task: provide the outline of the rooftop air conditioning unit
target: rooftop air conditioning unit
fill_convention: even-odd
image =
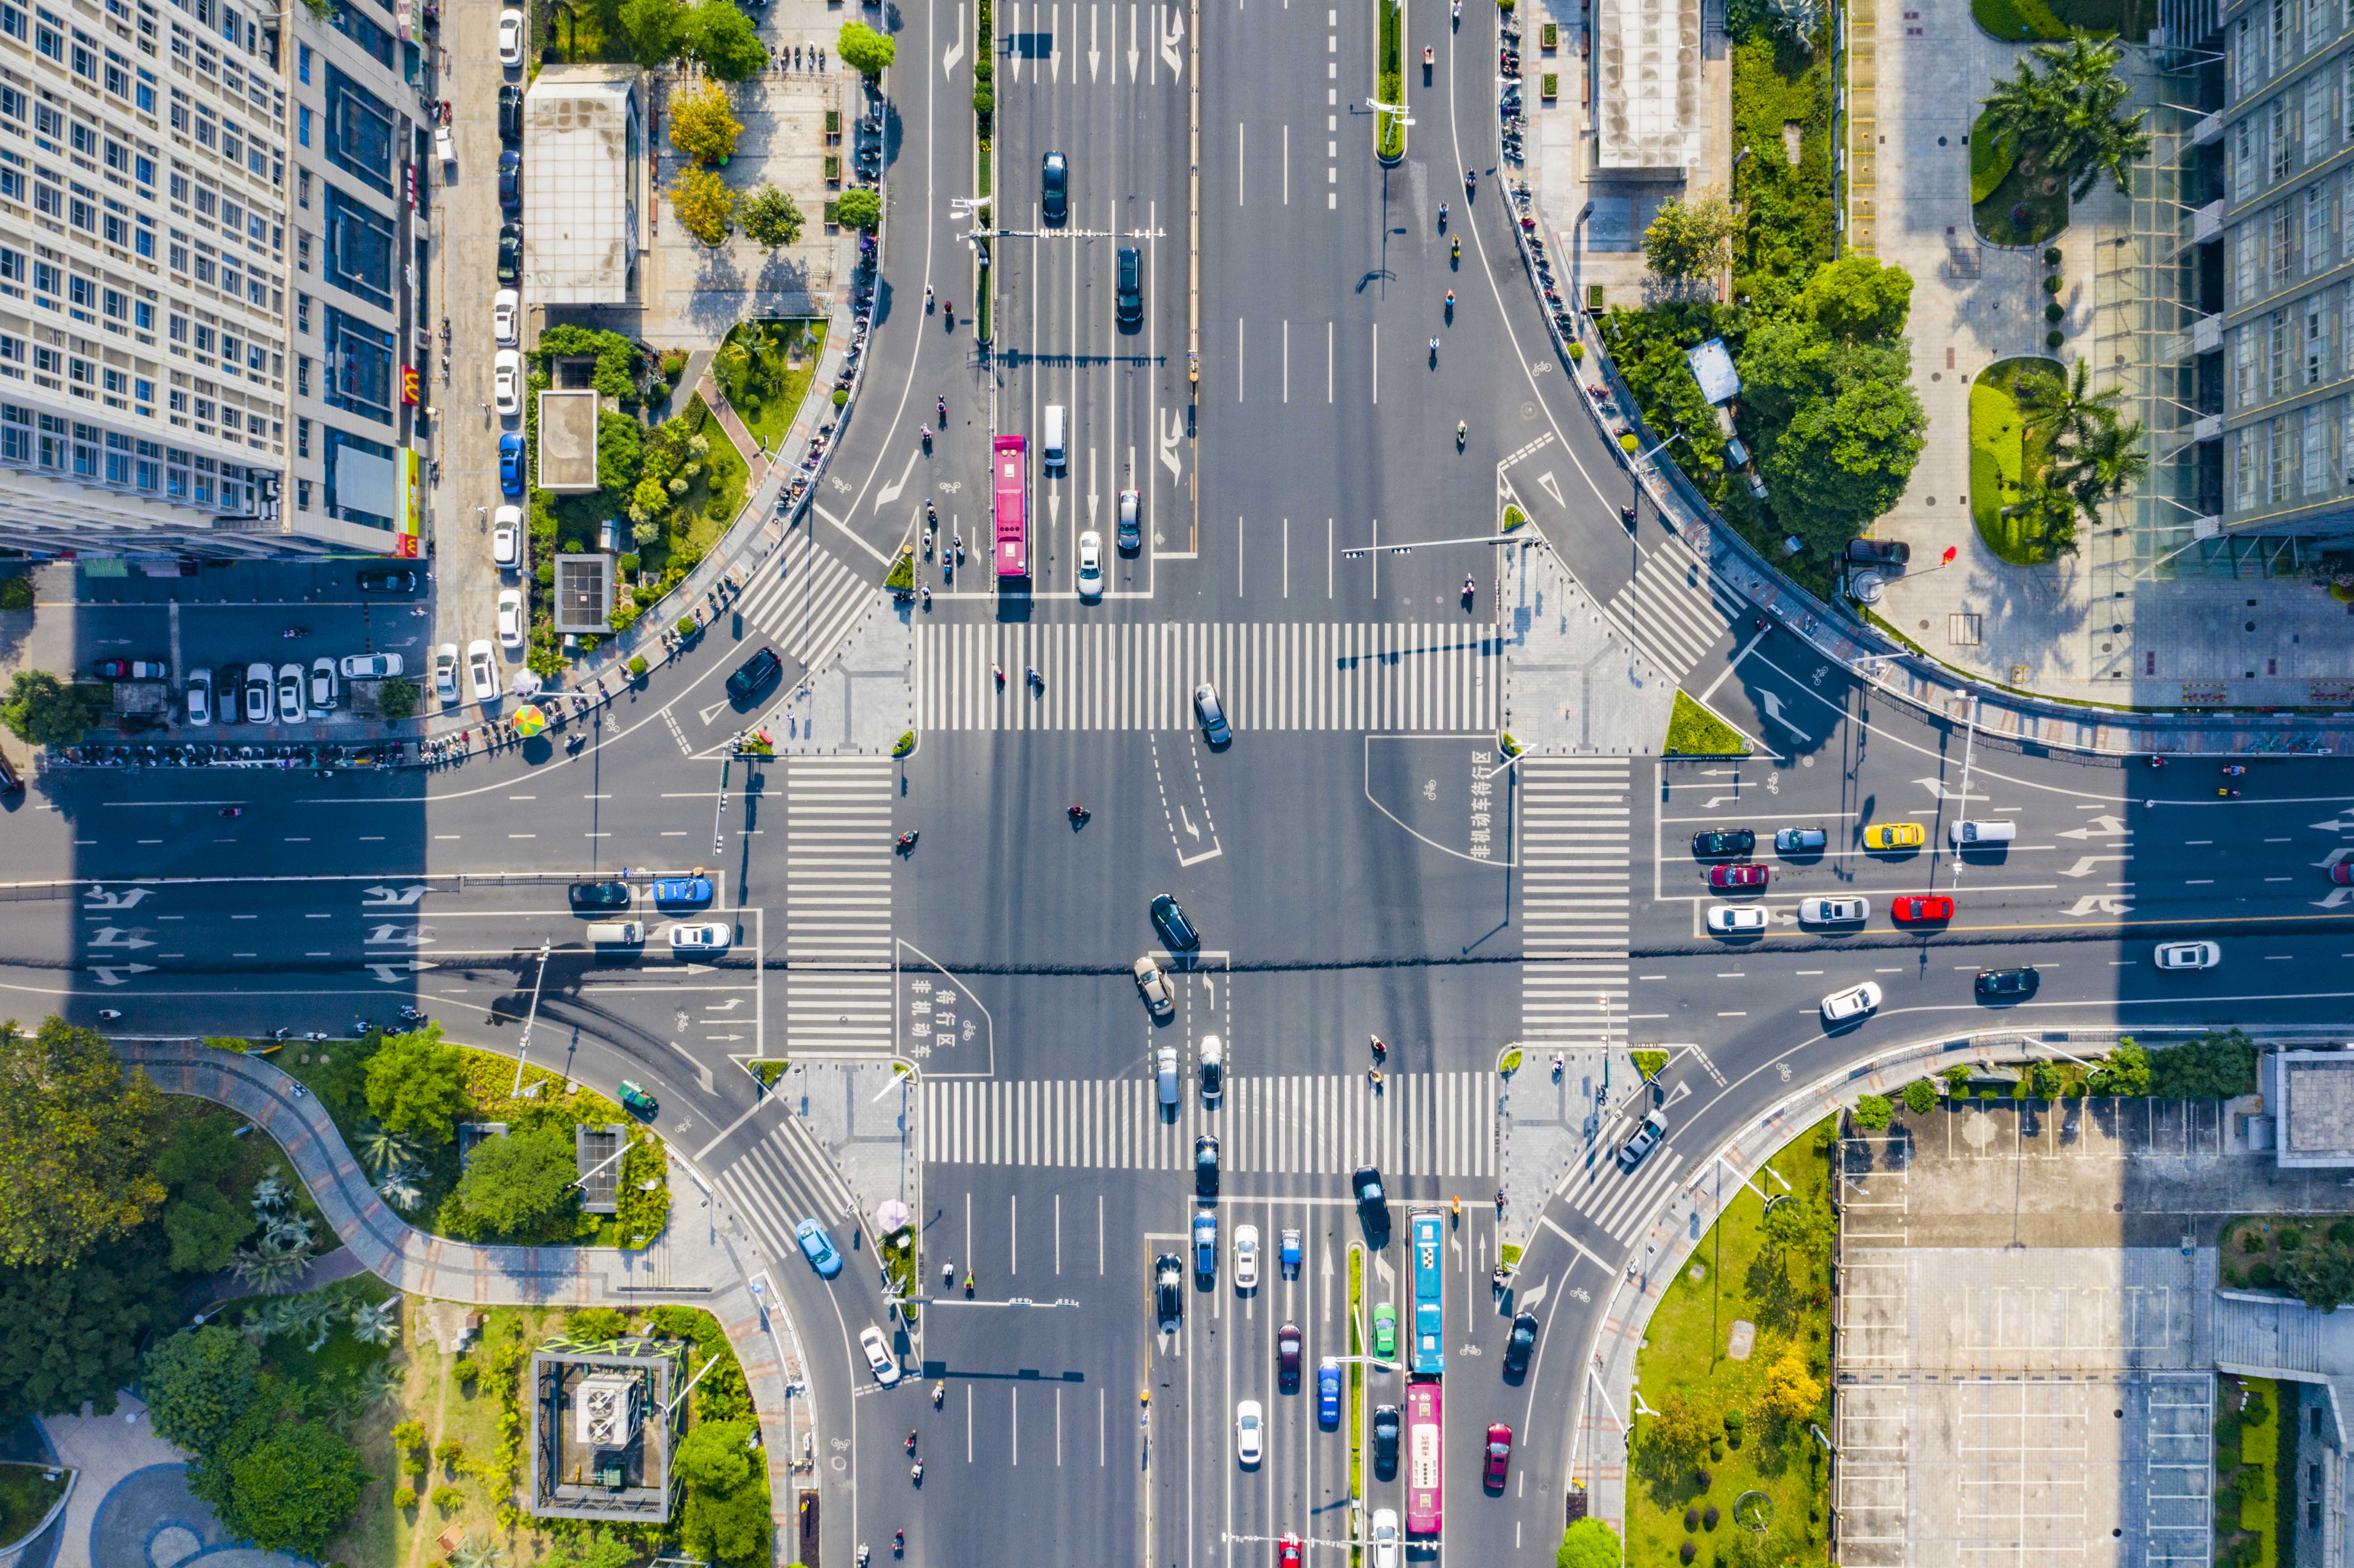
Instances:
[[[623,1449],[636,1433],[641,1415],[638,1402],[640,1384],[636,1379],[617,1375],[602,1375],[583,1379],[576,1393],[576,1440],[580,1446],[596,1449]]]

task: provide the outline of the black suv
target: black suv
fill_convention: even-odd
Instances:
[[[1196,1196],[1205,1199],[1215,1199],[1219,1191],[1219,1144],[1215,1137],[1206,1134],[1198,1138],[1194,1146]]]
[[[1065,155],[1061,152],[1048,151],[1044,156],[1042,163],[1042,214],[1045,222],[1055,225],[1063,224],[1067,218],[1067,164]]]
[[[2025,998],[2034,995],[2040,985],[2040,974],[2032,966],[1996,970],[1981,970],[1977,977],[1976,992],[1981,998],[2001,1000]]]
[[[780,660],[771,648],[764,646],[730,674],[726,683],[728,695],[736,701],[749,701],[776,678],[781,668]]]
[[[1857,538],[1849,542],[1846,554],[1849,561],[1859,565],[1905,567],[1909,562],[1910,546],[1903,541]]]
[[[1754,831],[1746,829],[1714,829],[1696,832],[1691,839],[1692,853],[1699,856],[1714,857],[1750,853],[1755,848],[1755,837]]]
[[[1182,1320],[1184,1283],[1182,1262],[1176,1254],[1162,1254],[1157,1259],[1155,1265],[1155,1287],[1158,1318],[1162,1328],[1175,1328]]]
[[[498,101],[498,122],[502,142],[510,145],[520,145],[523,138],[523,93],[521,88],[510,83],[500,86]]]
[[[356,581],[359,591],[381,593],[410,593],[417,589],[419,579],[417,572],[405,568],[369,568],[358,572]]]
[[[1136,247],[1123,247],[1119,249],[1117,259],[1117,287],[1116,295],[1118,321],[1122,325],[1132,326],[1140,323],[1142,315],[1140,288],[1140,252]]]
[[[1535,1345],[1538,1329],[1538,1319],[1532,1311],[1522,1311],[1512,1319],[1503,1361],[1505,1373],[1509,1376],[1518,1376],[1525,1371]]]
[[[1384,1404],[1376,1407],[1373,1413],[1372,1426],[1374,1446],[1374,1463],[1377,1477],[1388,1479],[1395,1470],[1400,1433],[1400,1411],[1396,1405]]]
[[[575,883],[568,889],[569,902],[574,908],[605,910],[627,907],[631,901],[631,890],[625,883],[615,881]]]
[[[501,285],[514,286],[519,280],[522,231],[520,225],[511,222],[502,226],[497,247],[496,275]]]

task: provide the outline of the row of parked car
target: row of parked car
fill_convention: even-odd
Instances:
[[[251,662],[239,672],[234,667],[219,682],[209,666],[190,671],[185,689],[186,724],[196,727],[210,726],[217,716],[223,722],[289,724],[322,720],[341,705],[340,681],[388,678],[403,673],[403,660],[397,652],[315,658],[308,668],[293,661],[276,665],[265,661]],[[101,677],[122,679],[167,679],[168,666],[154,662],[112,660],[99,662]]]

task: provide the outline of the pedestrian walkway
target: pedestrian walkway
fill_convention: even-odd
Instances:
[[[1723,639],[1744,612],[1743,601],[1703,558],[1694,554],[1681,539],[1672,537],[1645,552],[1634,577],[1608,602],[1608,614],[1629,631],[1634,641],[1679,681]]]
[[[1193,691],[1204,681],[1214,684],[1234,729],[1485,733],[1498,727],[1504,643],[1492,628],[1458,622],[1442,624],[1271,622],[1256,623],[1109,622],[1023,624],[939,622],[919,625],[916,640],[918,726],[927,730],[1171,730],[1193,726]],[[1044,679],[1043,691],[1027,688],[1023,672],[1034,666]]]
[[[1393,1175],[1490,1178],[1494,1172],[1494,1076],[1485,1071],[1388,1075],[1380,1095],[1360,1075],[1230,1076],[1223,1104],[1206,1107],[1190,1092],[1178,1113],[1165,1117],[1150,1078],[1012,1081],[932,1079],[923,1085],[920,1146],[926,1162],[1174,1171],[1192,1168],[1193,1139],[1206,1132],[1220,1138],[1222,1166],[1236,1172],[1339,1175],[1370,1163]]]
[[[776,1127],[726,1167],[710,1172],[715,1189],[773,1262],[794,1256],[799,1247],[793,1226],[802,1218],[816,1218],[838,1232],[843,1222],[856,1225],[859,1206],[798,1118],[779,1113]]]
[[[896,766],[885,757],[792,757],[785,762],[787,833],[785,1037],[787,1050],[890,1050],[893,1041],[896,956],[892,934],[893,807],[896,790]]]
[[[1668,1148],[1659,1148],[1634,1173],[1621,1172],[1611,1151],[1635,1130],[1631,1123],[1623,1123],[1581,1169],[1573,1171],[1555,1191],[1566,1200],[1569,1208],[1621,1243],[1630,1243],[1653,1219],[1685,1160],[1682,1153]]]
[[[1522,962],[1522,1043],[1525,1050],[1603,1046],[1615,1030],[1624,1039],[1628,1003],[1630,840],[1629,761],[1623,758],[1530,758],[1518,765]]]
[[[878,584],[861,577],[831,554],[815,546],[812,535],[815,524],[806,519],[787,532],[776,552],[748,570],[752,580],[730,609],[770,644],[784,661],[783,685],[790,690],[804,672],[823,666],[884,596]]]

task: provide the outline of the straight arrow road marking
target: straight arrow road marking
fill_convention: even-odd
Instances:
[[[2329,909],[2337,908],[2350,897],[2354,897],[2354,887],[2339,887],[2332,890],[2327,897],[2315,903],[2316,907]]]
[[[155,967],[136,963],[121,966],[93,966],[90,971],[101,984],[111,987],[127,983],[128,978],[140,973],[154,972]]]
[[[2073,866],[2059,873],[2062,877],[2080,878],[2089,874],[2101,864],[2126,862],[2130,856],[2119,855],[2087,855],[2080,857]]]
[[[2092,821],[2078,829],[2062,831],[2055,836],[2084,841],[2094,837],[2124,837],[2128,831],[2117,816],[2105,814],[2094,818]]]
[[[2308,824],[2315,831],[2339,832],[2354,830],[2354,820],[2333,820]]]
[[[1139,5],[1132,4],[1130,20],[1130,45],[1126,53],[1131,83],[1137,79],[1140,53],[1138,44],[1140,24]],[[1117,30],[1115,12],[1115,35]]]
[[[1089,77],[1091,82],[1097,79],[1100,57],[1099,41],[1099,5],[1091,4],[1089,9],[1090,29],[1090,46],[1087,52]]]
[[[1801,740],[1810,741],[1815,738],[1801,729],[1784,714],[1780,696],[1771,690],[1761,689],[1757,695],[1768,719],[1781,725]]]

